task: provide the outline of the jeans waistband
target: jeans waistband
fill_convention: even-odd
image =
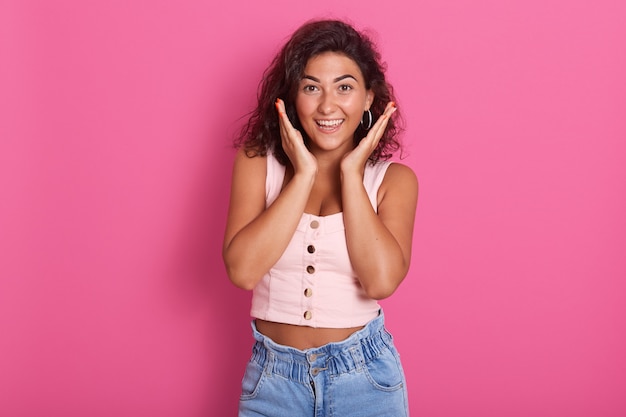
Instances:
[[[345,340],[315,348],[304,350],[278,344],[258,331],[252,320],[253,334],[256,341],[254,346],[251,360],[259,364],[267,374],[277,374],[295,381],[309,384],[311,376],[315,376],[320,372],[324,371],[331,375],[336,375],[360,369],[387,349],[394,349],[392,337],[384,327],[384,315],[381,309],[379,316],[372,320],[362,329],[354,333]]]

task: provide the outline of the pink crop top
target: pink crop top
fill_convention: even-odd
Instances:
[[[342,213],[320,216],[304,213],[291,241],[280,259],[264,276],[253,290],[251,316],[268,321],[305,326],[331,328],[344,328],[362,326],[378,315],[380,307],[377,301],[367,297],[354,272],[348,254]],[[280,193],[285,175],[285,167],[278,162],[273,155],[268,153],[267,160],[266,195],[266,207],[270,206]],[[386,171],[391,162],[386,161],[372,165],[367,163],[364,174],[364,184],[372,206],[377,210],[377,193]]]

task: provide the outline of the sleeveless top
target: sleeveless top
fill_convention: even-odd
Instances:
[[[320,216],[304,213],[291,240],[280,259],[263,277],[253,290],[251,317],[269,321],[303,326],[332,328],[345,328],[361,326],[378,316],[380,307],[377,301],[368,297],[360,284],[351,264],[348,253],[342,212],[325,216]],[[278,162],[272,154],[268,152],[267,161],[266,192],[266,207],[270,206],[278,196],[282,188],[286,168]],[[382,161],[372,165],[368,162],[365,168],[363,182],[373,208],[377,211],[377,192],[391,161]]]

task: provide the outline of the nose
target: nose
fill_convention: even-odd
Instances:
[[[320,95],[318,107],[318,112],[321,114],[331,114],[335,110],[336,106],[332,94],[324,93]]]

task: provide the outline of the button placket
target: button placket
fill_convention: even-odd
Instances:
[[[308,321],[314,319],[314,304],[316,264],[316,239],[319,235],[322,226],[320,220],[312,218],[309,222],[305,235],[305,245],[303,258],[304,262],[302,297],[302,303],[303,309],[302,316],[304,320]]]
[[[314,354],[309,354],[308,359],[310,366],[310,372],[312,377],[316,377],[319,373],[328,369],[326,362],[325,353],[312,353]]]

